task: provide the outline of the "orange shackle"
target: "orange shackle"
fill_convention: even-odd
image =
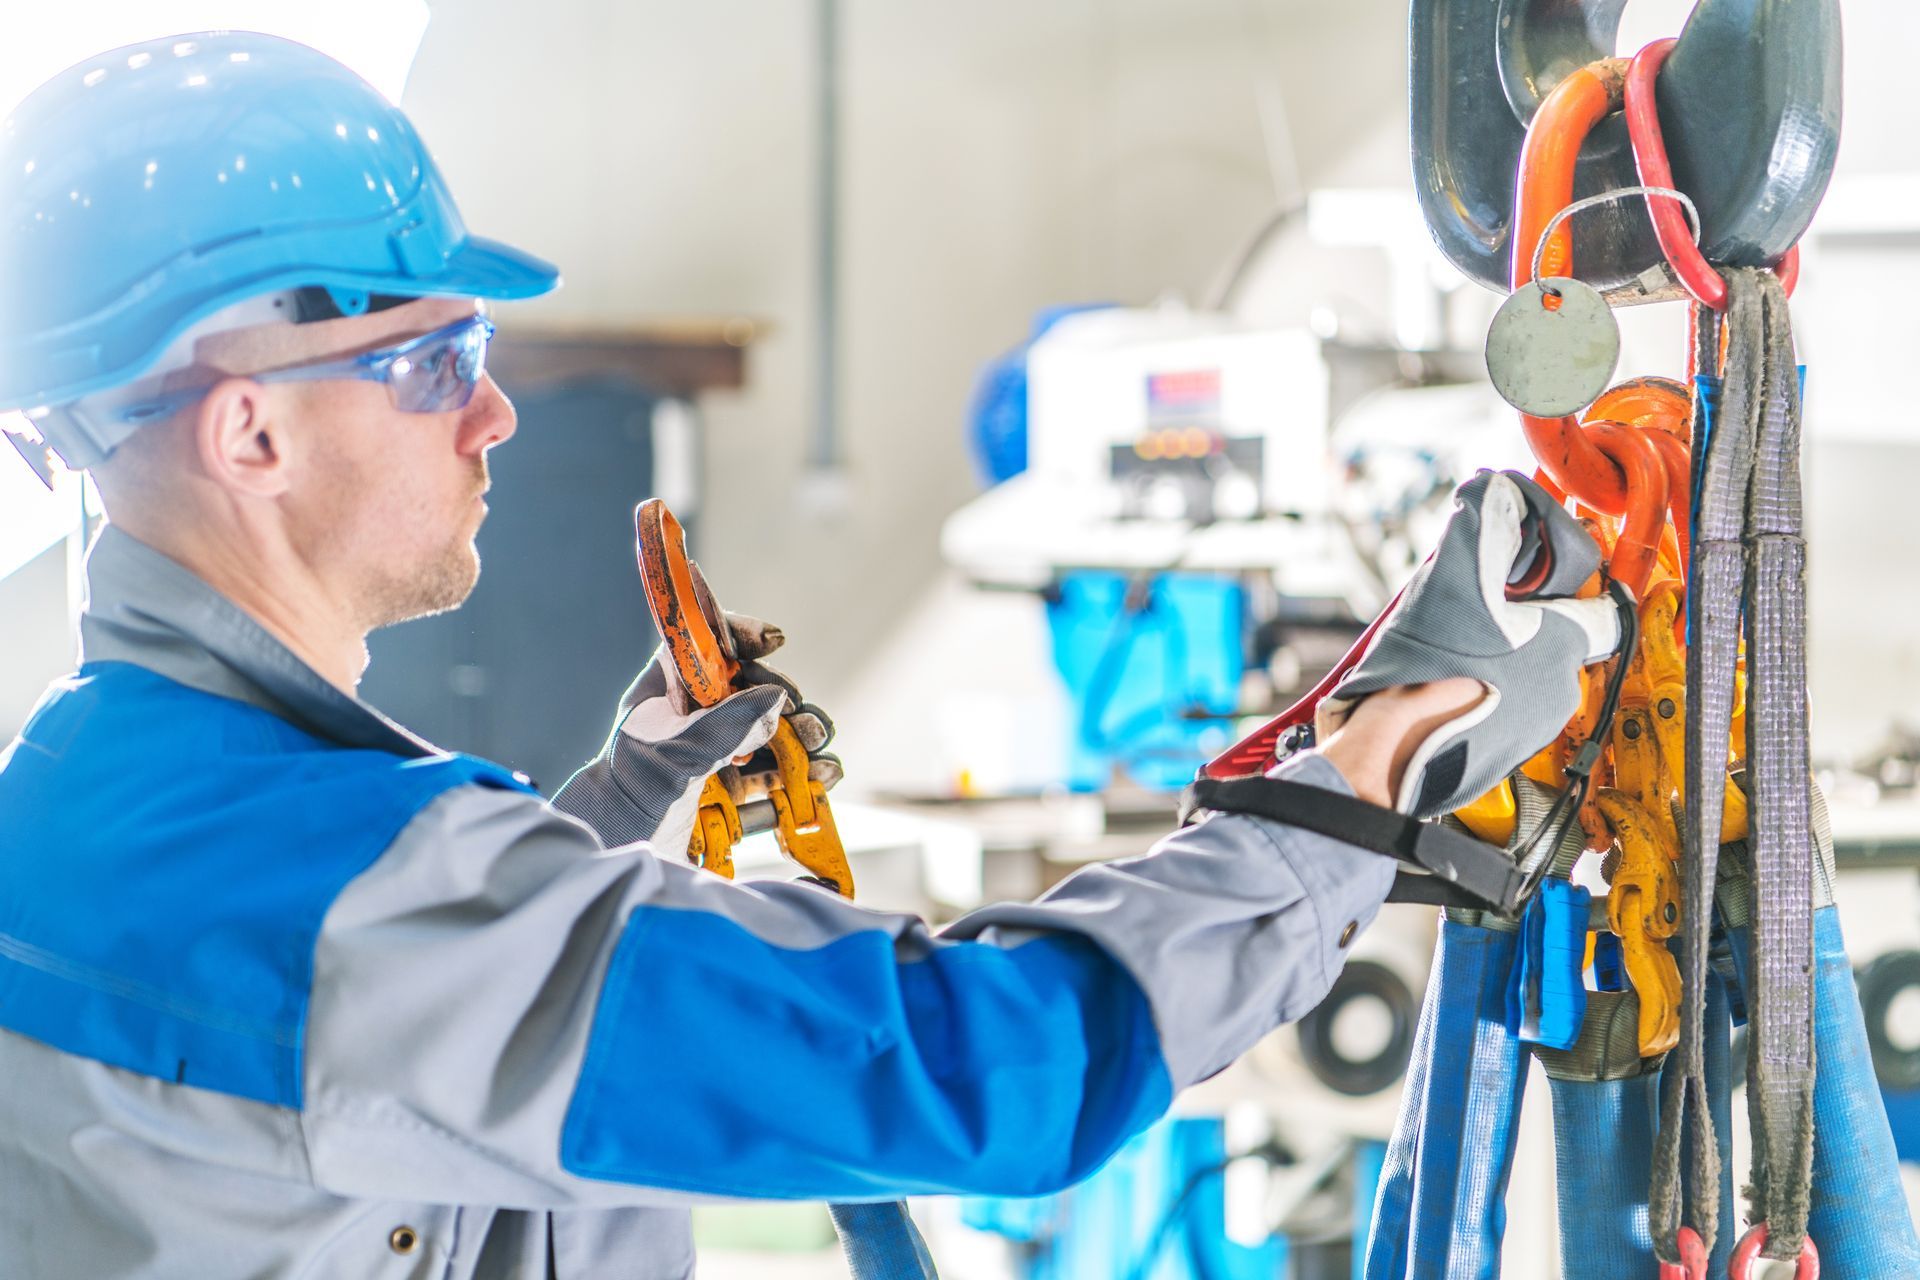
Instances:
[[[1575,168],[1582,144],[1593,127],[1623,105],[1627,60],[1609,58],[1568,75],[1543,100],[1528,130],[1520,157],[1509,277],[1515,290],[1531,282],[1532,256],[1548,223],[1573,200]],[[1522,414],[1527,441],[1546,472],[1560,489],[1596,510],[1613,517],[1626,514],[1630,493],[1624,474],[1572,417],[1544,418]],[[1564,222],[1547,241],[1541,264],[1542,277],[1563,277],[1572,274],[1571,227]]]

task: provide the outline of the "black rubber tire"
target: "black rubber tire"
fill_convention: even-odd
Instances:
[[[1386,966],[1367,960],[1350,960],[1322,1003],[1298,1021],[1297,1030],[1301,1053],[1310,1071],[1323,1085],[1343,1095],[1360,1097],[1378,1093],[1402,1079],[1410,1060],[1418,1011],[1418,999],[1396,972]],[[1392,1030],[1383,1048],[1368,1061],[1352,1061],[1341,1054],[1333,1040],[1334,1025],[1341,1010],[1356,999],[1375,999],[1386,1005],[1392,1019]]]
[[[1867,964],[1858,974],[1858,990],[1875,1071],[1880,1083],[1886,1088],[1904,1090],[1920,1089],[1920,1046],[1903,1049],[1893,1041],[1888,1023],[1893,1003],[1907,988],[1920,987],[1920,951],[1888,952]]]

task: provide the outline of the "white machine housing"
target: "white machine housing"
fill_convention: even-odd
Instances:
[[[1327,465],[1327,375],[1317,338],[1301,330],[1241,328],[1228,316],[1169,306],[1150,310],[1108,310],[1067,317],[1031,348],[1028,359],[1030,471],[1065,487],[1110,484],[1109,446],[1132,447],[1157,429],[1175,430],[1193,423],[1213,428],[1228,438],[1258,438],[1264,446],[1261,507],[1228,513],[1238,517],[1324,511],[1330,486]]]
[[[1110,309],[1067,317],[1034,344],[1028,355],[1028,471],[990,490],[948,519],[941,541],[946,558],[982,585],[1037,589],[1068,569],[1270,571],[1285,595],[1349,600],[1362,607],[1379,602],[1353,598],[1356,584],[1366,583],[1348,539],[1328,519],[1337,483],[1329,450],[1328,377],[1319,339],[1305,330],[1249,327],[1228,316],[1171,305],[1148,309]],[[1163,458],[1212,478],[1209,515],[1197,519],[1178,497],[1175,467],[1156,480],[1152,465]]]

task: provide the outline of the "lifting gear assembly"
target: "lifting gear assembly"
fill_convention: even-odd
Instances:
[[[852,899],[855,884],[824,784],[810,775],[810,757],[789,715],[811,707],[791,707],[778,723],[766,749],[772,756],[765,799],[737,798],[718,773],[705,780],[688,848],[690,862],[731,880],[734,875],[733,846],[746,835],[771,830],[782,853],[825,889]],[[748,684],[748,677],[726,618],[697,563],[688,557],[684,529],[662,500],[652,498],[636,508],[636,554],[649,614],[662,640],[662,652],[687,697],[700,707],[711,707]],[[854,1280],[936,1280],[935,1264],[904,1202],[837,1204],[828,1207]]]
[[[810,778],[808,753],[789,718],[782,717],[766,749],[774,762],[766,798],[743,803],[732,795],[718,773],[706,779],[688,851],[689,860],[730,880],[734,874],[732,847],[746,835],[772,830],[782,853],[815,880],[851,899],[854,892],[853,878],[823,784]],[[683,528],[661,499],[649,499],[636,509],[636,555],[649,612],[680,685],[694,704],[709,708],[740,688],[743,666],[726,619],[697,564],[688,557]]]
[[[1319,688],[1204,769],[1189,802],[1343,829],[1354,842],[1414,864],[1393,897],[1443,904],[1442,930],[1363,1263],[1366,1280],[1496,1277],[1520,1103],[1531,1053],[1548,1075],[1556,1140],[1562,1274],[1569,1279],[1754,1280],[1767,1259],[1802,1280],[1920,1280],[1920,1259],[1832,897],[1831,842],[1809,764],[1799,455],[1801,386],[1788,310],[1800,239],[1823,195],[1838,146],[1840,45],[1837,0],[1700,0],[1678,39],[1657,40],[1630,59],[1609,56],[1622,0],[1413,0],[1411,44],[1415,181],[1437,244],[1468,277],[1511,293],[1488,333],[1489,376],[1521,414],[1542,487],[1580,519],[1606,560],[1578,595],[1612,594],[1624,611],[1620,657],[1583,673],[1584,695],[1563,736],[1509,779],[1436,825],[1262,779],[1273,758],[1311,744],[1314,712],[1376,645],[1378,621]],[[1693,318],[1685,381],[1643,377],[1609,388],[1619,345],[1612,307],[1686,298]],[[1753,1155],[1744,1231],[1733,1219],[1730,1025],[1748,1022],[1747,1105]],[[1536,564],[1508,582],[1510,599],[1536,591],[1549,570]],[[1576,865],[1597,860],[1604,898],[1570,881]]]

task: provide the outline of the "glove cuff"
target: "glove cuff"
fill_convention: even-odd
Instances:
[[[1484,788],[1473,787],[1472,731],[1485,722],[1497,711],[1501,695],[1495,687],[1481,680],[1485,696],[1471,708],[1432,730],[1416,747],[1405,768],[1395,799],[1395,808],[1402,813],[1424,818],[1446,813],[1474,799]]]

